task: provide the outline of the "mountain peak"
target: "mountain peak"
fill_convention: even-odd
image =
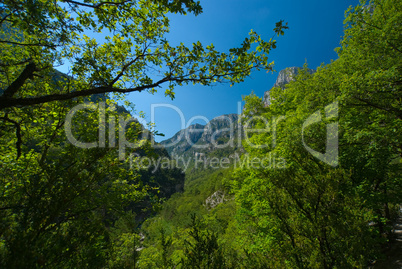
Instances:
[[[294,80],[297,75],[298,75],[300,70],[304,68],[300,67],[289,67],[280,71],[278,75],[277,79],[273,87],[279,87],[283,89],[284,89],[285,85],[289,83]],[[271,100],[269,90],[264,93],[263,102],[265,106],[269,106],[271,104]],[[315,72],[315,70],[311,69],[307,69],[310,74],[316,73]]]
[[[226,114],[216,117],[209,121],[206,125],[196,124],[191,125],[175,134],[172,138],[160,142],[160,144],[164,146],[171,156],[182,156],[183,154],[188,155],[192,155],[196,152],[210,151],[215,149],[214,144],[232,139],[234,140],[237,134],[238,126],[238,114]]]

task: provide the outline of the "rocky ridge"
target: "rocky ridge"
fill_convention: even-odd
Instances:
[[[297,75],[298,75],[301,68],[299,67],[289,67],[280,71],[278,75],[277,79],[274,85],[273,84],[273,88],[279,87],[283,89],[286,87],[284,86],[294,80]],[[265,106],[269,106],[271,103],[270,90],[269,90],[264,93],[263,100],[263,102]],[[316,73],[315,72],[315,70],[311,69],[307,69],[310,74]]]
[[[163,145],[171,156],[177,156],[190,157],[201,153],[205,153],[231,147],[234,150],[239,147],[240,140],[239,137],[239,127],[238,122],[239,116],[236,114],[227,114],[214,118],[205,125],[197,124],[191,125],[175,134],[172,138],[163,141],[159,144]]]

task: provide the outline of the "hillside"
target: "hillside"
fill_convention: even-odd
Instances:
[[[172,138],[159,142],[167,151],[173,159],[181,160],[178,162],[183,168],[187,169],[210,168],[210,162],[211,158],[226,157],[234,156],[234,154],[241,154],[243,151],[241,144],[241,136],[239,118],[238,114],[228,114],[214,118],[205,125],[197,124],[191,125],[187,128],[176,133]]]

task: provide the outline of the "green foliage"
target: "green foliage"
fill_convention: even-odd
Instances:
[[[213,45],[205,46],[196,41],[190,49],[183,44],[173,47],[163,37],[169,30],[168,12],[201,14],[202,10],[197,1],[166,1],[80,2],[67,0],[60,2],[38,1],[34,2],[6,1],[1,4],[0,35],[0,151],[0,267],[9,268],[356,268],[366,268],[370,261],[381,258],[380,249],[387,240],[395,210],[402,201],[401,161],[402,157],[401,34],[402,4],[395,0],[377,0],[347,10],[345,35],[338,50],[339,58],[311,74],[307,68],[302,68],[294,81],[282,88],[273,88],[270,93],[271,103],[267,108],[255,94],[246,97],[242,120],[246,135],[242,145],[246,151],[241,160],[281,160],[280,164],[256,167],[244,165],[235,169],[196,169],[192,166],[187,173],[183,194],[184,175],[180,169],[133,168],[128,161],[122,161],[114,147],[105,147],[121,136],[119,126],[111,124],[119,113],[128,114],[113,101],[97,94],[115,92],[118,100],[125,98],[118,93],[147,90],[151,92],[165,83],[170,84],[164,94],[173,98],[175,86],[191,83],[207,85],[225,81],[240,82],[254,69],[272,69],[266,55],[275,47],[275,40],[264,41],[253,30],[240,46],[223,53],[216,51]],[[124,127],[126,137],[139,148],[127,152],[151,158],[168,157],[165,151],[154,151],[149,148],[149,137],[137,121]],[[84,142],[97,141],[102,134],[98,127],[104,123],[114,135],[107,136],[104,146],[80,149],[67,142],[63,128],[71,127],[73,136]],[[78,110],[70,126],[65,120],[69,110],[89,96],[87,103],[106,101],[107,121],[96,111]],[[66,61],[72,66],[69,76],[54,71],[53,67]],[[102,43],[86,35],[87,31],[111,33]],[[225,196],[221,202],[207,208],[206,201],[219,193]],[[209,157],[221,157],[233,153],[231,148],[211,152]],[[287,26],[280,20],[274,29],[275,35],[282,35]],[[155,210],[160,199],[169,198],[153,218],[149,209]],[[305,121],[313,115],[322,117],[308,126]],[[328,138],[335,135],[338,143],[329,146]],[[222,135],[217,142],[224,145],[229,137]],[[332,159],[316,152],[336,155]],[[146,218],[140,229],[138,223]]]
[[[107,262],[109,268],[135,268],[139,256],[140,244],[141,239],[138,233],[137,228],[138,224],[135,218],[135,213],[128,212],[118,219],[110,229],[110,237],[111,245],[109,258]]]
[[[162,228],[160,232],[161,236],[160,239],[160,243],[162,247],[162,260],[163,268],[167,268],[172,265],[172,261],[168,258],[168,254],[169,248],[170,247],[172,243],[172,239],[168,237],[169,238],[166,238],[164,229]]]
[[[111,92],[122,94],[130,92],[147,90],[153,93],[160,87],[165,87],[165,95],[174,98],[174,87],[189,84],[211,85],[221,82],[237,83],[242,81],[255,69],[263,69],[272,70],[272,64],[268,62],[269,51],[275,47],[276,41],[271,38],[267,43],[258,34],[251,30],[249,35],[238,48],[231,49],[226,53],[217,51],[213,44],[204,47],[200,42],[194,42],[190,48],[181,43],[173,47],[165,37],[169,30],[169,20],[167,16],[169,12],[185,14],[187,12],[197,15],[203,12],[199,2],[187,0],[173,1],[156,0],[150,1],[77,1],[65,0],[61,1],[30,3],[23,1],[6,1],[1,5],[2,15],[0,22],[1,71],[0,76],[4,93],[0,98],[0,111],[17,106],[28,106],[58,100],[68,100],[76,97]],[[69,63],[70,73],[60,88],[51,87],[43,78],[48,77],[54,67]],[[287,26],[281,21],[276,24],[273,36],[282,35]],[[99,33],[107,33],[106,37],[102,37]]]
[[[101,267],[106,264],[112,248],[109,227],[120,217],[126,215],[126,207],[131,203],[137,203],[145,198],[147,187],[141,185],[138,176],[138,172],[119,162],[116,150],[107,148],[96,148],[84,150],[67,143],[64,134],[65,117],[69,106],[53,103],[37,108],[22,109],[18,112],[25,116],[19,122],[25,143],[21,147],[19,155],[15,150],[14,143],[18,138],[12,133],[1,137],[1,149],[5,154],[1,156],[0,176],[2,197],[0,206],[2,254],[1,266],[7,268],[37,268],[45,266],[60,267]],[[76,113],[73,133],[84,141],[92,141],[97,138],[97,132],[88,132],[88,128],[98,125],[99,113]],[[114,111],[109,111],[111,118],[115,116]]]
[[[285,159],[286,169],[273,168],[259,169],[243,167],[237,171],[236,200],[239,207],[238,220],[249,253],[263,254],[267,259],[267,267],[296,268],[364,268],[370,261],[380,257],[378,251],[385,240],[392,218],[392,208],[400,204],[402,195],[401,167],[400,134],[396,131],[401,129],[401,41],[398,37],[401,25],[397,23],[402,13],[399,1],[372,1],[369,6],[358,6],[347,12],[345,35],[339,53],[339,59],[326,66],[321,66],[314,75],[303,69],[297,78],[283,89],[275,88],[270,91],[271,105],[266,108],[259,104],[260,100],[254,96],[247,97],[244,122],[254,117],[251,127],[265,132],[250,132],[244,146],[251,158],[263,158],[272,154]],[[324,162],[325,159],[318,159],[309,153],[303,143],[318,152],[331,153],[340,152],[337,162]],[[339,126],[337,150],[331,152],[327,147],[327,139],[333,135],[328,128],[331,123]],[[315,113],[326,115],[321,121],[304,128],[307,118]],[[339,105],[339,112],[334,119],[328,118],[330,104]]]
[[[200,170],[195,173],[191,173],[186,180],[186,184],[184,193],[177,193],[164,203],[161,210],[156,216],[145,221],[141,230],[145,235],[144,248],[141,252],[139,263],[141,268],[162,267],[163,261],[163,257],[162,253],[169,253],[167,259],[172,266],[176,265],[183,268],[189,268],[192,259],[194,267],[196,263],[194,261],[197,251],[189,251],[196,244],[198,248],[203,248],[205,253],[196,257],[204,259],[207,252],[206,245],[214,243],[219,245],[219,251],[216,249],[207,255],[218,255],[218,252],[224,254],[224,260],[225,268],[231,268],[233,264],[237,264],[237,254],[229,247],[225,247],[233,243],[233,234],[226,234],[231,228],[235,212],[235,206],[233,198],[230,194],[231,169],[226,170],[224,169],[212,172],[211,170]],[[213,208],[207,208],[205,204],[206,199],[212,195],[216,191],[224,191],[226,199],[220,204]],[[169,242],[169,247],[167,251],[162,247],[165,243],[162,242]],[[161,230],[164,230],[165,241],[161,239]],[[192,235],[193,233],[199,234],[196,242]],[[218,263],[213,266],[219,266]],[[190,241],[190,245],[186,243]]]
[[[234,178],[230,171],[201,169],[192,169],[186,176],[185,193],[171,196],[159,214],[145,223],[143,227],[148,237],[147,246],[140,261],[156,251],[153,243],[158,227],[164,227],[173,239],[170,249],[172,263],[185,268],[206,268],[209,260],[211,268],[287,268],[365,268],[374,260],[382,259],[380,251],[389,238],[390,226],[402,197],[400,128],[401,130],[401,65],[400,56],[402,43],[399,37],[400,29],[401,4],[397,1],[373,1],[367,6],[358,6],[347,11],[345,36],[338,51],[339,58],[328,65],[319,67],[313,75],[307,67],[300,70],[295,80],[282,88],[273,88],[270,93],[271,103],[267,108],[255,94],[245,97],[246,103],[241,120],[246,129],[243,144],[246,153],[241,160],[265,159],[271,156],[281,160],[281,166],[251,167],[244,165],[235,169]],[[235,199],[227,201],[209,210],[203,206],[205,199],[218,190],[233,192]],[[185,220],[192,212],[202,217],[203,221],[197,223],[195,216],[190,228],[186,227]],[[314,115],[321,115],[321,119],[309,125],[305,121]],[[331,147],[330,140],[334,135],[338,142]],[[336,156],[331,158],[316,152]],[[220,261],[213,266],[212,260]]]
[[[221,249],[219,248],[217,238],[217,234],[213,232],[207,230],[203,230],[201,221],[197,219],[196,215],[192,215],[189,233],[190,239],[185,241],[186,245],[184,252],[185,257],[181,263],[184,268],[226,268],[223,254]]]
[[[129,167],[131,163],[122,160],[115,149],[115,141],[122,138],[122,129],[129,142],[139,145],[135,153],[141,156],[151,155],[149,139],[138,122],[132,122],[125,126],[116,124],[116,118],[125,119],[129,117],[126,110],[116,106],[116,102],[107,98],[106,93],[115,93],[115,100],[124,101],[124,93],[147,90],[154,93],[158,87],[168,85],[165,94],[174,98],[174,87],[190,83],[208,85],[226,81],[233,83],[241,82],[255,69],[272,69],[267,56],[277,41],[265,41],[253,30],[240,46],[225,53],[217,51],[212,44],[205,47],[198,41],[187,48],[183,43],[173,47],[164,37],[169,31],[168,12],[199,15],[202,11],[199,2],[191,0],[169,1],[165,0],[143,1],[6,1],[0,3],[0,148],[2,152],[0,166],[0,268],[39,268],[43,267],[62,268],[124,268],[137,266],[139,242],[136,227],[162,197],[166,198],[183,189],[183,173],[178,169],[164,171]],[[70,124],[66,119],[69,110],[84,101],[99,110],[104,101],[107,117],[88,109],[78,110]],[[69,129],[77,140],[94,145],[85,150],[71,145],[64,134],[64,128]],[[65,63],[69,69],[68,75],[59,73],[55,68]],[[287,27],[280,22],[273,31],[280,36]],[[167,256],[163,255],[163,265],[167,267]],[[159,152],[150,157],[157,158],[165,153]],[[110,132],[108,136],[101,132],[106,129]],[[129,149],[127,155],[135,152]]]

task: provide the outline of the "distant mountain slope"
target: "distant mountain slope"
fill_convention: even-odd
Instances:
[[[177,156],[188,158],[191,157],[196,156],[196,154],[206,154],[211,155],[212,152],[216,153],[223,150],[233,152],[241,147],[239,135],[239,122],[238,124],[239,115],[235,114],[228,114],[217,117],[213,119],[205,125],[197,124],[192,125],[187,128],[180,131],[171,138],[163,141],[159,144],[163,145],[172,157]]]

